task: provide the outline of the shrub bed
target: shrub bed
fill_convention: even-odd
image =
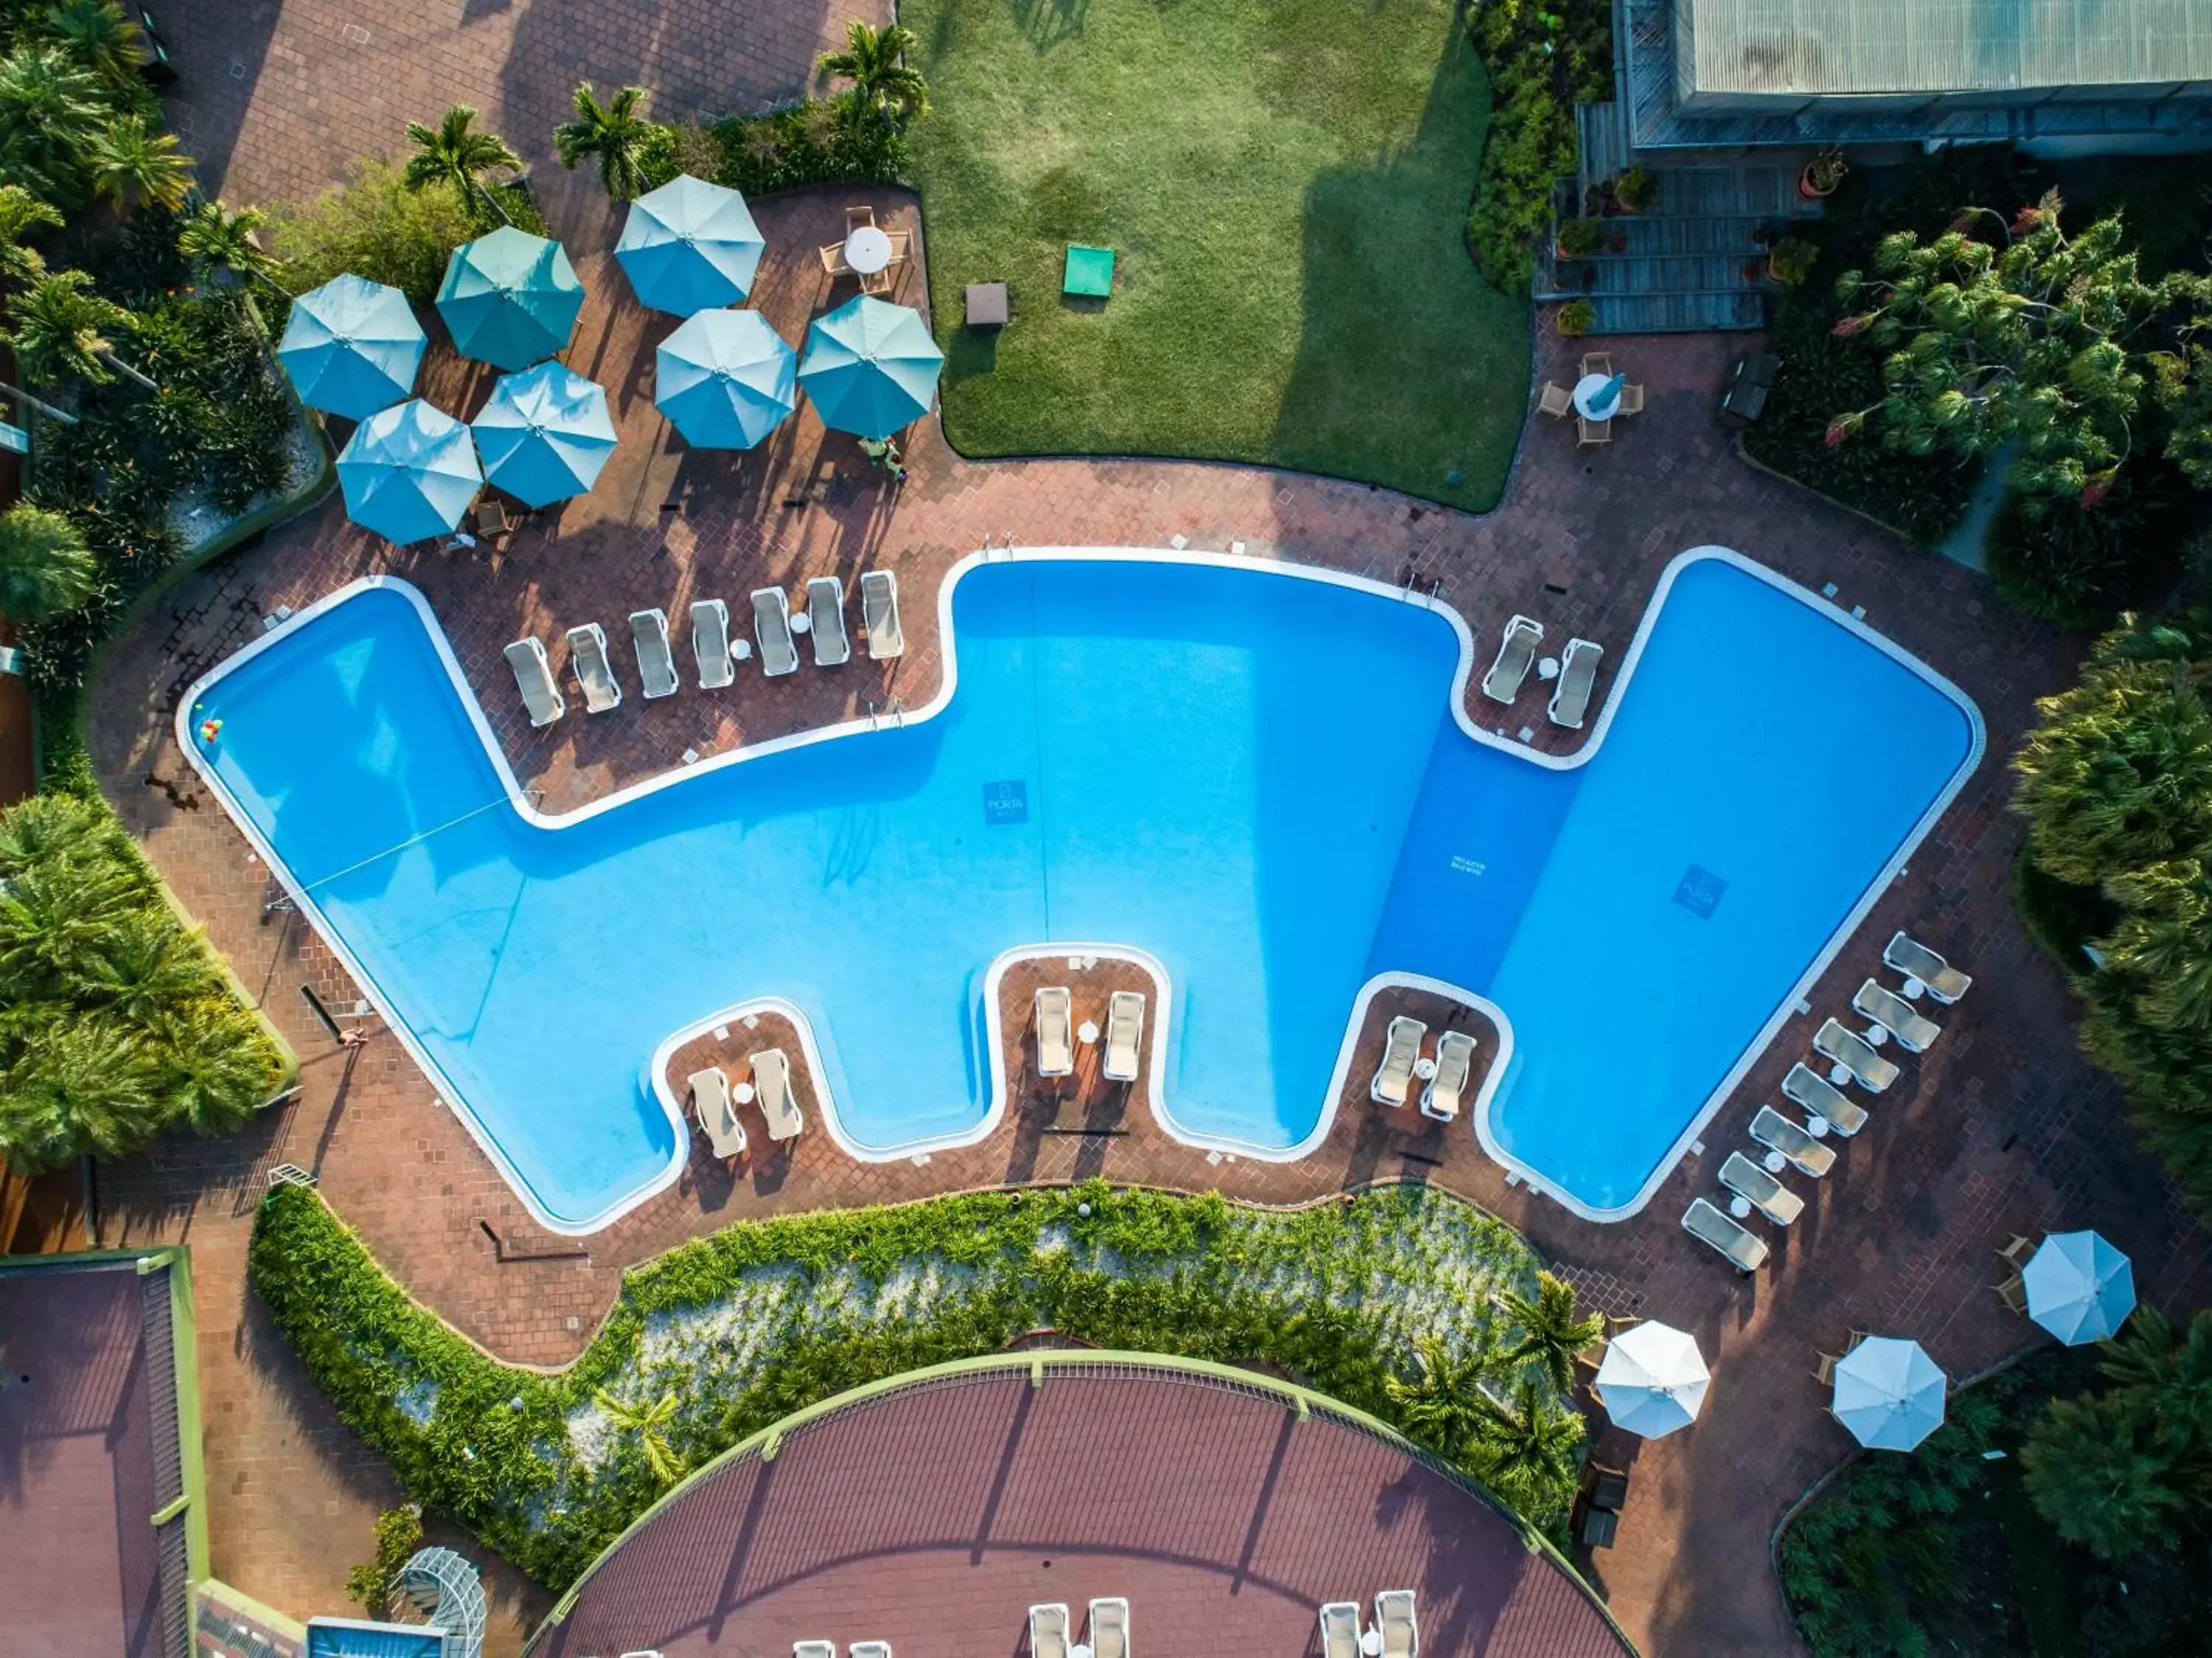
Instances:
[[[1094,1183],[1070,1190],[965,1195],[906,1206],[746,1223],[684,1246],[630,1274],[604,1327],[567,1372],[550,1376],[497,1363],[410,1301],[312,1191],[280,1186],[264,1200],[251,1247],[252,1283],[343,1417],[393,1466],[409,1496],[464,1524],[548,1586],[564,1587],[663,1490],[630,1411],[653,1412],[660,1450],[692,1467],[802,1406],[853,1387],[932,1363],[994,1351],[1027,1330],[1046,1326],[1098,1345],[1275,1366],[1346,1404],[1397,1420],[1389,1381],[1410,1370],[1424,1338],[1459,1356],[1498,1352],[1510,1327],[1492,1297],[1528,1289],[1537,1263],[1517,1233],[1462,1202],[1408,1186],[1285,1215]],[[1573,1467],[1560,1466],[1528,1517],[1556,1530],[1572,1494]],[[1515,1383],[1538,1386],[1550,1411],[1565,1409],[1533,1364]]]
[[[729,117],[703,131],[703,138],[678,136],[672,148],[666,176],[703,161],[709,164],[714,182],[753,195],[809,186],[844,182],[894,183],[904,180],[908,151],[902,129],[854,109],[843,100],[815,99],[755,117]]]
[[[399,288],[418,306],[433,302],[454,247],[508,221],[533,234],[545,235],[545,227],[525,186],[513,181],[489,186],[507,217],[462,199],[452,185],[441,181],[410,190],[402,163],[380,155],[356,162],[346,184],[326,190],[311,200],[280,204],[270,213],[270,249],[282,263],[282,286],[296,296],[346,272]],[[273,315],[270,326],[281,332],[284,318]]]
[[[1556,12],[1537,0],[1492,0],[1472,11],[1468,32],[1490,82],[1491,109],[1477,191],[1466,230],[1485,275],[1503,292],[1524,294],[1532,278],[1535,243],[1551,221],[1555,182],[1578,167],[1578,143],[1573,110],[1577,101],[1601,102],[1612,95],[1611,11],[1603,0],[1562,0]]]

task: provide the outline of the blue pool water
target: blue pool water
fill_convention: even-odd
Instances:
[[[1443,616],[1389,597],[1259,570],[1133,561],[1002,562],[969,571],[954,591],[957,692],[937,717],[711,768],[557,828],[516,813],[413,603],[392,588],[368,588],[313,618],[212,681],[191,716],[223,722],[201,757],[546,1216],[571,1228],[596,1223],[668,1173],[678,1141],[646,1076],[654,1046],[681,1026],[756,996],[792,1001],[812,1023],[843,1137],[863,1153],[893,1153],[973,1133],[991,1106],[981,984],[994,958],[1014,946],[1054,941],[1133,944],[1159,958],[1171,981],[1164,1103],[1185,1133],[1278,1154],[1315,1132],[1356,994],[1377,972],[1427,974],[1497,1001],[1515,1026],[1516,1058],[1492,1106],[1492,1132],[1510,1155],[1592,1210],[1628,1204],[1975,748],[1973,718],[1951,696],[1796,594],[1717,558],[1682,564],[1603,746],[1586,767],[1557,771],[1469,739],[1449,715],[1459,637]],[[609,720],[656,718],[635,699]]]

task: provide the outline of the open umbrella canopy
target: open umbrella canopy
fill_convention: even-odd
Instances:
[[[616,445],[617,436],[603,388],[557,363],[547,362],[526,370],[501,376],[471,427],[488,481],[534,509],[589,491]]]
[[[873,439],[887,438],[929,411],[943,358],[921,316],[915,310],[861,296],[812,322],[798,377],[827,427]]]
[[[764,249],[764,241],[741,193],[684,174],[632,202],[615,254],[641,303],[655,309],[683,316],[742,302],[750,292]]]
[[[502,369],[520,370],[566,347],[583,301],[584,290],[563,248],[557,243],[508,225],[454,249],[435,302],[459,351]]]
[[[703,448],[750,448],[760,442],[792,411],[796,401],[796,355],[757,311],[708,310],[698,313],[679,326],[657,350],[655,402],[691,447]]]
[[[483,478],[466,424],[419,399],[373,413],[358,426],[337,459],[337,468],[349,517],[363,527],[400,544],[434,538],[454,529],[480,488]]]
[[[2021,1271],[2030,1317],[2069,1345],[2082,1344],[2112,1337],[2132,1311],[2136,1303],[2130,1259],[2094,1230],[2048,1235]]]
[[[1832,1411],[1861,1443],[1871,1448],[1910,1451],[1944,1421],[1947,1378],[1915,1341],[1893,1338],[1867,1338],[1835,1365]]]
[[[303,404],[356,421],[409,397],[428,338],[400,290],[346,273],[295,298],[277,353]]]
[[[1608,1343],[1593,1387],[1613,1423],[1649,1440],[1662,1437],[1691,1423],[1698,1414],[1709,1386],[1709,1372],[1692,1336],[1657,1321],[1644,1321]]]

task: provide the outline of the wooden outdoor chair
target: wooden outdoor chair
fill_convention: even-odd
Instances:
[[[854,274],[846,259],[843,241],[822,246],[817,249],[824,273],[832,278]]]
[[[895,262],[877,271],[860,273],[859,282],[860,291],[865,295],[879,297],[892,296],[899,284],[902,273],[901,266]]]
[[[1609,443],[1611,420],[1594,421],[1577,414],[1577,448]]]
[[[859,229],[873,227],[876,222],[872,204],[855,207],[848,207],[844,210],[845,229],[848,236]]]
[[[1571,393],[1568,388],[1547,380],[1540,398],[1539,412],[1554,418],[1563,418],[1571,411],[1572,407]]]
[[[1642,412],[1644,407],[1644,387],[1636,384],[1626,384],[1620,393],[1616,414],[1620,417],[1634,416]]]
[[[1816,1366],[1813,1375],[1817,1384],[1824,1387],[1833,1387],[1835,1371],[1842,1356],[1832,1355],[1823,1352],[1816,1353]]]
[[[478,537],[498,537],[510,533],[519,526],[519,519],[508,516],[502,503],[496,497],[488,494],[479,497],[474,510],[474,529]]]
[[[2016,1273],[1993,1287],[2009,1310],[2017,1314],[2025,1314],[2027,1311],[2024,1279],[2020,1274]]]
[[[2024,1266],[2027,1258],[2033,1253],[2034,1246],[2031,1239],[2015,1234],[2007,1245],[1996,1252],[2008,1265],[2017,1271]]]
[[[1584,378],[1597,375],[1610,378],[1613,371],[1609,352],[1586,353],[1581,359],[1580,374]]]

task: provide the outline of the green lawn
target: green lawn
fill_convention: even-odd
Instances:
[[[948,361],[942,398],[948,436],[967,454],[1131,454],[1256,461],[1376,483],[1476,509],[1498,498],[1526,405],[1528,306],[1492,290],[1472,267],[1462,237],[1487,117],[1488,90],[1443,0],[907,0],[901,19],[917,32],[934,108],[914,130],[914,169],[923,192],[933,305]],[[1061,300],[1061,261],[1068,241],[1111,244],[1119,257],[1111,300]],[[962,326],[963,285],[998,278],[1011,283],[1013,323],[994,340]]]

